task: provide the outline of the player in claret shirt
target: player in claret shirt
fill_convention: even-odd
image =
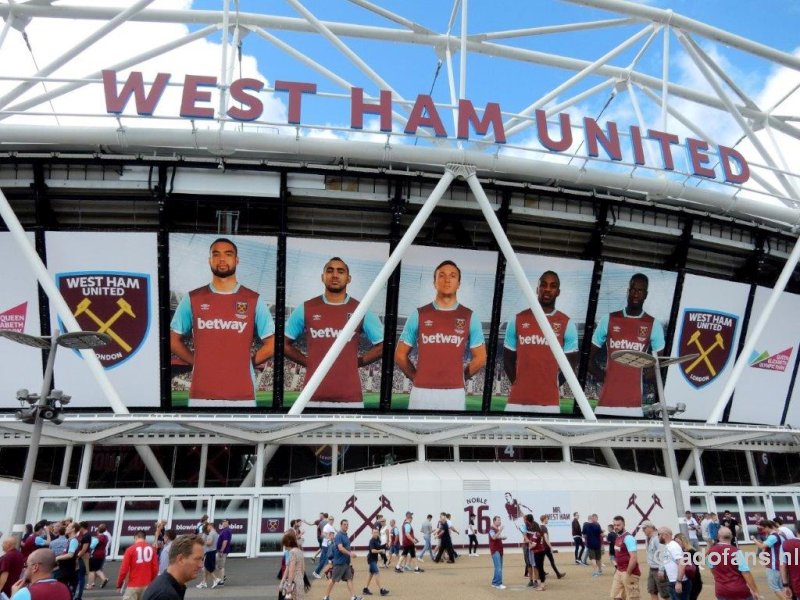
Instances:
[[[660,322],[644,311],[643,306],[648,294],[649,279],[644,274],[638,273],[631,277],[628,291],[626,308],[606,315],[601,319],[593,336],[589,364],[589,370],[598,382],[603,382],[599,400],[595,413],[599,415],[626,416],[643,417],[642,404],[644,370],[615,362],[610,358],[613,352],[619,350],[635,350],[649,353],[655,351],[660,353],[665,347],[664,331]],[[607,360],[604,372],[596,363],[596,355],[605,344],[607,352]]]
[[[333,257],[325,264],[321,277],[324,288],[323,294],[308,300],[294,310],[286,323],[284,347],[285,356],[298,364],[306,367],[305,382],[309,380],[357,307],[360,302],[347,294],[347,287],[352,281],[348,265],[339,257]],[[362,386],[358,369],[372,363],[381,358],[383,346],[383,325],[373,312],[368,311],[351,338],[341,352],[312,397],[308,407],[349,408],[363,408]],[[363,334],[372,346],[359,357],[359,339]],[[295,344],[304,333],[307,351],[304,355]]]
[[[520,312],[507,324],[504,346],[504,368],[512,384],[506,408],[507,411],[549,413],[560,413],[559,368],[555,358],[530,308]],[[560,280],[558,274],[552,271],[545,271],[538,280],[537,290],[538,300],[574,371],[578,349],[578,336],[576,327],[570,317],[556,309],[556,300],[560,294]]]
[[[235,272],[239,262],[237,246],[229,239],[219,238],[210,245],[209,264],[212,274],[212,282],[190,292],[181,299],[171,322],[170,348],[173,354],[193,366],[188,406],[220,406],[255,407],[255,366],[265,362],[274,355],[274,323],[265,302],[258,293],[238,283]],[[256,352],[251,352],[255,335],[264,343]],[[190,350],[183,339],[192,332],[194,351]]]
[[[476,374],[485,365],[487,356],[481,324],[470,309],[458,303],[457,294],[461,280],[461,271],[455,263],[448,260],[436,267],[433,278],[436,296],[433,302],[417,309],[408,317],[395,353],[395,362],[401,370],[413,383],[408,409],[466,410],[465,380]],[[411,362],[409,355],[413,347],[417,348],[417,365]],[[464,366],[464,357],[468,347],[471,359]]]

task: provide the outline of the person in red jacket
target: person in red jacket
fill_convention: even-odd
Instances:
[[[117,580],[117,589],[121,588],[127,576],[127,586],[123,596],[123,600],[141,600],[146,588],[156,577],[158,573],[157,555],[152,545],[147,543],[144,531],[137,531],[134,537],[135,543],[125,551]]]

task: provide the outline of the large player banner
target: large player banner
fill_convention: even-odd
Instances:
[[[46,242],[48,269],[82,329],[88,331],[99,331],[111,336],[111,341],[107,346],[96,349],[96,353],[123,402],[129,407],[160,407],[158,290],[157,265],[157,242],[155,233],[113,232],[46,232]],[[55,386],[73,397],[71,407],[96,407],[109,406],[105,396],[92,377],[78,352],[61,349],[57,356],[55,370]],[[55,312],[51,310],[51,328],[65,330]]]
[[[287,242],[285,354],[284,363],[284,406],[291,406],[353,312],[389,257],[389,244],[303,238],[290,238]],[[356,334],[344,348],[306,408],[343,409],[379,408],[382,363],[383,323],[386,301],[385,285],[371,305]]]
[[[665,339],[674,293],[677,275],[672,272],[612,263],[604,263],[596,315],[596,326],[593,333],[585,392],[598,416],[619,416],[642,417],[642,405],[655,403],[656,391],[652,371],[644,371],[617,363],[609,358],[616,350],[633,350],[647,352],[664,349]]]
[[[170,234],[170,340],[172,379],[171,396],[173,406],[197,408],[216,407],[241,408],[272,407],[273,360],[275,339],[273,314],[275,301],[277,242],[275,237],[227,236],[212,234],[177,234]]]
[[[0,330],[35,335],[40,335],[40,327],[37,282],[33,273],[21,257],[22,255],[10,233],[0,233],[0,252],[7,257],[16,257],[5,265],[5,285],[0,286]],[[42,365],[42,352],[34,349],[22,346],[9,340],[0,339],[0,354],[3,358],[0,362],[0,408],[7,409],[21,407],[16,399],[16,391],[24,388],[33,393],[39,393],[42,383],[43,370]],[[28,239],[32,245],[35,238],[30,233]]]
[[[464,382],[465,369],[479,364],[481,355],[485,365],[486,347],[485,338],[490,326],[497,257],[496,252],[411,246],[403,257],[399,296],[397,332],[399,339],[396,352],[391,407],[399,410],[480,411],[484,384],[485,367],[481,366]],[[437,271],[437,266],[447,261],[455,264],[444,264]]]
[[[540,413],[544,414],[573,414],[574,398],[559,371],[553,355],[536,321],[513,272],[507,268],[505,278],[497,358],[493,383],[492,411]],[[578,357],[583,337],[594,262],[524,254],[519,254],[518,258],[562,346],[577,372]],[[510,380],[509,372],[514,380],[513,386]]]
[[[759,423],[774,425],[780,424],[795,365],[798,341],[800,341],[800,321],[796,318],[800,311],[800,296],[783,292],[764,330],[757,340],[755,349],[748,359],[748,363],[736,387],[729,420],[734,422]],[[755,323],[755,319],[763,310],[772,291],[768,288],[758,287],[751,312],[751,325]]]
[[[669,368],[665,389],[668,404],[686,403],[686,411],[676,418],[704,420],[708,417],[729,376],[735,359],[749,292],[749,285],[687,274],[684,284],[671,354],[675,356],[698,354],[696,359]]]

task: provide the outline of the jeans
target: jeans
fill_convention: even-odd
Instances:
[[[419,554],[419,558],[423,558],[426,552],[433,558],[432,548],[431,541],[431,535],[424,535],[424,546],[420,555]]]
[[[583,561],[582,556],[585,546],[582,536],[573,536],[573,539],[575,547],[574,554],[575,552],[575,561]]]
[[[682,589],[680,593],[677,592],[675,588],[677,583],[669,582],[670,600],[688,600],[690,597],[692,584],[690,579],[682,582]]]
[[[81,556],[77,559],[78,565],[77,586],[73,597],[77,600],[82,600],[84,588],[86,583],[86,571],[85,564]]]
[[[503,555],[499,552],[493,552],[491,555],[494,568],[494,572],[492,581],[491,585],[502,585]]]
[[[314,571],[318,576],[322,571],[328,561],[328,552],[329,548],[327,547],[322,547],[320,552],[318,564]]]

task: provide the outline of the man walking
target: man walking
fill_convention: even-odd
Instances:
[[[574,560],[576,564],[586,564],[583,560],[583,555],[585,548],[583,537],[581,524],[579,518],[579,513],[575,512],[573,515],[573,519],[571,524],[573,541],[575,548],[574,550],[575,554]]]
[[[503,526],[500,516],[494,516],[489,533],[489,549],[493,564],[494,570],[491,584],[493,588],[500,589],[507,589],[503,582],[503,540],[506,538],[503,535]]]
[[[646,546],[648,569],[647,589],[650,596],[651,600],[667,599],[670,598],[670,591],[665,577],[662,556],[663,549],[660,543],[658,533],[654,524],[650,521],[644,521],[641,526],[646,536],[647,545]]]
[[[597,514],[592,514],[589,521],[583,527],[582,531],[584,538],[584,542],[588,551],[588,560],[595,560],[596,569],[592,574],[593,577],[602,575],[602,556],[603,534],[603,528],[599,523]]]
[[[743,553],[732,544],[732,531],[726,527],[721,527],[718,533],[719,541],[712,546],[706,555],[706,562],[711,571],[715,581],[715,597],[720,598],[732,598],[748,600],[758,600],[759,596],[758,589]]]
[[[689,541],[696,552],[699,551],[699,543],[698,532],[700,529],[700,525],[690,510],[687,510],[683,519],[681,520],[687,525],[689,536]]]
[[[420,529],[423,536],[424,546],[422,551],[419,556],[419,561],[423,563],[423,558],[426,552],[428,553],[431,559],[433,559],[432,544],[432,534],[433,530],[432,521],[432,515],[428,514],[425,521],[421,524]]]
[[[230,523],[228,519],[222,519],[221,526],[216,546],[217,555],[216,558],[216,569],[214,573],[214,580],[212,588],[225,585],[226,576],[225,575],[225,568],[227,557],[231,550],[232,534],[230,527]]]
[[[216,530],[212,521],[206,522],[204,538],[205,542],[204,569],[203,579],[196,587],[199,589],[208,588],[208,580],[213,580],[216,567],[217,545],[219,534]]]
[[[665,547],[664,558],[664,573],[668,582],[671,600],[688,600],[691,592],[691,582],[686,575],[686,565],[683,558],[684,554],[684,550],[678,542],[673,539],[673,533],[671,529],[667,527],[661,527],[659,530],[659,542]]]
[[[134,544],[125,551],[117,580],[117,589],[121,589],[127,577],[127,585],[124,592],[123,600],[141,600],[146,588],[156,577],[158,573],[158,566],[156,553],[154,547],[146,542],[146,536],[144,530],[139,530],[134,535]]]
[[[353,600],[361,600],[360,597],[355,596],[353,582],[353,570],[351,566],[352,559],[358,555],[350,549],[350,541],[347,533],[350,523],[346,520],[342,520],[340,524],[340,530],[336,535],[333,542],[333,567],[331,579],[327,586],[325,595],[323,600],[330,600],[330,594],[335,584],[341,581],[345,582]]]
[[[14,582],[11,589],[14,600],[30,600],[35,599],[58,600],[72,600],[69,588],[62,583],[53,579],[52,574],[56,562],[54,553],[48,549],[39,549],[33,551],[26,559],[27,566],[26,578]]]
[[[204,541],[198,534],[178,536],[170,546],[168,555],[169,565],[166,571],[160,574],[150,585],[145,592],[142,600],[183,600],[186,590],[186,584],[196,578],[203,567],[204,549]]]
[[[413,518],[413,513],[407,510],[405,520],[403,524],[402,543],[402,556],[396,568],[397,573],[406,570],[411,570],[411,560],[414,559],[417,563],[414,569],[416,573],[424,572],[419,565],[419,561],[416,557],[416,545],[418,541],[414,534],[412,522]]]
[[[3,555],[0,559],[0,589],[7,598],[11,598],[12,588],[13,584],[19,580],[25,564],[25,558],[18,548],[18,543],[16,537],[5,537],[2,543]]]
[[[640,596],[639,582],[640,574],[637,552],[637,542],[633,535],[625,531],[625,522],[624,517],[618,515],[613,518],[614,528],[618,535],[616,542],[616,558],[614,578],[612,583],[611,596],[612,600],[639,600]]]

